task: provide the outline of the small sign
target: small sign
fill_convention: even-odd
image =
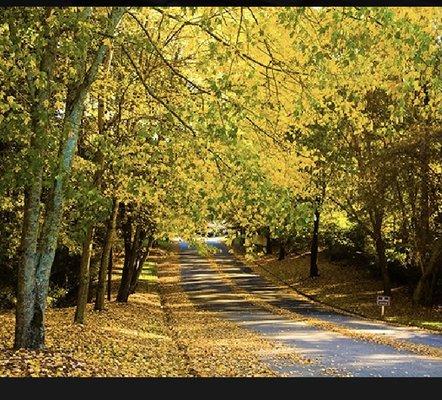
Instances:
[[[390,306],[390,296],[377,296],[377,305],[382,306]]]

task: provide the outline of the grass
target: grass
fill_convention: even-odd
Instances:
[[[148,292],[158,283],[157,268],[157,260],[161,257],[163,252],[161,250],[155,249],[143,265],[143,269],[140,275],[137,286],[137,291],[141,291]],[[113,290],[117,290],[118,285],[122,275],[123,265],[123,258],[118,259],[114,268],[112,272],[112,284]]]
[[[381,319],[380,308],[376,303],[376,296],[382,293],[382,281],[373,277],[371,272],[363,268],[342,263],[330,262],[324,254],[320,253],[318,257],[320,276],[315,278],[309,278],[310,254],[288,256],[285,260],[280,261],[274,256],[265,256],[254,261],[251,266],[257,272],[271,281],[282,281],[302,293],[320,302],[373,319]],[[414,306],[411,301],[411,297],[407,286],[393,286],[391,306],[386,308],[384,320],[395,323],[420,327],[442,332],[442,311],[440,307],[428,307]]]
[[[158,280],[156,263],[154,262],[148,261],[150,262],[145,262],[143,269],[139,278],[139,281],[143,282],[157,282]]]

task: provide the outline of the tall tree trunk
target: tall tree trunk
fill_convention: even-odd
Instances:
[[[138,255],[138,251],[140,246],[140,238],[142,233],[141,229],[139,225],[137,225],[132,243],[130,247],[129,255],[126,255],[127,260],[124,266],[121,280],[117,296],[117,302],[127,302],[128,298],[130,294],[130,286],[132,281],[132,277],[135,271],[136,267],[136,263]]]
[[[41,58],[40,65],[40,70],[46,74],[47,79],[43,88],[37,88],[31,78],[27,79],[34,98],[31,113],[31,125],[33,129],[33,135],[30,142],[30,150],[28,162],[30,167],[31,176],[29,182],[25,186],[24,195],[25,199],[24,203],[23,222],[20,247],[21,259],[18,268],[17,295],[14,348],[37,348],[41,347],[38,343],[34,343],[32,326],[34,317],[36,294],[36,272],[38,241],[40,225],[39,221],[41,208],[40,204],[43,186],[43,162],[42,157],[44,145],[43,141],[49,122],[48,111],[41,105],[51,97],[50,85],[54,62],[53,39],[49,38],[50,33],[46,28],[45,36],[48,41]],[[18,41],[13,23],[9,22],[10,31],[13,41]],[[52,8],[48,8],[45,17],[49,17],[52,12]]]
[[[375,240],[375,244],[378,262],[379,267],[381,272],[383,283],[383,290],[385,295],[391,295],[391,283],[387,267],[387,261],[385,253],[385,245],[384,241],[382,237],[377,237]]]
[[[272,252],[272,245],[271,240],[270,227],[266,227],[266,232],[265,230],[266,236],[266,254],[271,254]]]
[[[112,211],[108,223],[105,242],[102,254],[99,271],[95,306],[95,310],[104,310],[104,303],[106,288],[106,274],[108,270],[109,264],[110,255],[113,244],[115,233],[116,222],[118,213],[119,205],[119,201],[114,198]]]
[[[94,274],[91,273],[91,265],[90,268],[90,274],[88,288],[87,303],[91,303],[95,297],[96,289],[94,286],[95,271],[94,270]],[[94,264],[94,268],[95,270],[95,265]]]
[[[14,348],[31,348],[30,337],[30,328],[33,315],[35,296],[34,292],[35,288],[35,257],[37,249],[39,219],[40,213],[40,199],[42,187],[42,177],[41,172],[34,178],[33,183],[29,189],[25,191],[25,196],[24,219],[21,240],[21,261],[18,267],[17,296],[15,334]]]
[[[383,287],[384,295],[391,295],[391,283],[388,271],[387,264],[387,260],[385,250],[385,243],[383,238],[382,229],[382,221],[383,219],[381,214],[375,212],[373,220],[373,238],[375,243],[378,265],[381,272],[383,283]]]
[[[440,236],[435,242],[432,247],[432,252],[431,257],[426,267],[424,272],[420,278],[416,287],[413,294],[413,303],[427,306],[432,304],[435,283],[442,264],[442,239]]]
[[[319,276],[319,272],[317,264],[318,250],[318,241],[319,227],[320,213],[318,207],[316,207],[314,213],[314,223],[312,240],[311,245],[310,268],[310,277],[315,277]]]
[[[130,287],[130,294],[135,293],[136,288],[146,260],[150,253],[150,249],[153,242],[153,238],[151,236],[148,241],[147,247],[145,252],[141,255],[141,257],[137,262],[137,267],[135,272],[133,275]]]
[[[104,155],[100,148],[99,148],[97,152],[97,163],[98,167],[94,179],[94,186],[101,190],[102,180],[105,170],[105,162]],[[105,104],[102,96],[99,96],[98,101],[98,131],[100,136],[104,136],[104,124]],[[113,53],[111,49],[107,54],[104,62],[105,66],[105,77],[109,72]],[[97,291],[97,296],[100,295],[99,290],[101,282],[100,280],[101,278],[101,268],[100,266],[99,275],[99,279]],[[104,305],[104,298],[103,303]]]
[[[87,229],[86,237],[83,244],[82,254],[80,266],[80,279],[77,300],[76,313],[75,311],[74,322],[76,323],[83,324],[88,297],[89,288],[90,272],[90,262],[92,250],[93,238],[94,232],[94,228],[91,224]]]
[[[62,213],[63,211],[64,187],[70,175],[73,157],[76,149],[79,127],[82,118],[85,93],[78,98],[78,99],[72,106],[65,119],[63,132],[67,138],[63,145],[59,160],[58,172],[56,177],[46,205],[46,211],[41,235],[40,239],[35,273],[36,281],[34,311],[34,315],[31,324],[31,340],[34,348],[43,348],[45,339],[44,317],[45,313],[51,267],[54,259]]]
[[[84,318],[86,307],[88,300],[90,276],[90,260],[92,252],[93,238],[95,228],[91,222],[87,230],[85,241],[83,245],[83,250],[80,269],[80,282],[77,300],[76,312],[74,318],[74,323],[84,323]],[[98,153],[98,162],[99,166],[94,176],[94,186],[101,189],[101,183],[104,172],[104,157],[100,150]]]
[[[44,347],[45,339],[45,329],[44,320],[49,283],[50,272],[54,258],[63,208],[64,188],[70,176],[71,167],[76,148],[80,124],[84,107],[84,101],[91,85],[95,79],[100,65],[107,51],[107,46],[102,44],[96,53],[92,63],[83,80],[76,85],[75,91],[70,92],[66,105],[66,112],[62,132],[63,141],[61,147],[57,172],[47,204],[45,216],[39,242],[35,254],[30,254],[35,245],[32,240],[38,236],[38,232],[29,233],[23,242],[29,247],[24,246],[24,254],[28,254],[34,259],[34,270],[31,269],[27,257],[22,261],[26,262],[21,268],[19,290],[21,299],[17,305],[17,312],[15,347],[18,348],[22,347],[40,349]],[[125,11],[125,7],[117,7],[112,10],[106,34],[112,36]],[[30,209],[28,220],[33,221],[36,214],[35,210]],[[30,229],[33,224],[25,223],[26,229]],[[27,300],[34,295],[33,305]],[[38,224],[32,227],[38,230]],[[32,314],[31,321],[27,321]],[[25,308],[33,306],[29,310]],[[30,283],[35,279],[34,284]]]
[[[112,283],[113,262],[113,247],[111,247],[109,259],[108,272],[107,291],[107,300],[110,301],[111,301]]]
[[[103,275],[102,268],[104,268],[102,259],[98,275],[98,285],[96,295],[97,298],[95,306],[95,310],[102,310],[104,306],[104,295],[102,291],[103,279]],[[101,183],[105,170],[105,162],[103,152],[98,148],[97,157],[99,167],[96,174],[95,181],[95,185],[97,188],[101,188]],[[99,94],[98,101],[98,133],[100,136],[104,136],[104,125],[105,103],[103,97]],[[109,73],[112,61],[112,50],[109,50],[104,61],[104,78]],[[111,253],[112,249],[112,243],[109,245],[111,246],[110,250],[107,249],[109,238],[107,235],[105,242],[104,248],[102,256],[107,257],[107,253],[109,252],[109,263],[113,262]],[[115,229],[115,227],[107,227],[110,229],[112,234]],[[113,209],[111,219],[112,220],[113,213],[116,209]],[[105,269],[109,269],[107,265]],[[117,211],[118,209],[118,203],[117,205]],[[108,236],[109,232],[106,233]],[[109,280],[111,280],[110,276]],[[109,299],[110,295],[108,295]]]
[[[278,260],[281,261],[285,259],[286,253],[285,247],[285,243],[282,239],[280,242],[278,257]]]
[[[145,259],[144,256],[140,256],[136,261],[130,285],[129,292],[131,294],[135,293],[136,286],[139,280],[139,278],[142,272]]]

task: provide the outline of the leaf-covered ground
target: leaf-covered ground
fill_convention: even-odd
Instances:
[[[106,312],[93,312],[92,305],[88,306],[87,320],[84,326],[73,325],[74,308],[56,310],[52,309],[48,310],[47,321],[47,350],[41,351],[11,350],[13,339],[14,319],[11,313],[0,315],[0,376],[119,376],[178,376],[186,374],[185,361],[171,337],[161,309],[158,295],[154,293],[142,293],[131,296],[129,304],[108,303]]]
[[[113,301],[107,303],[105,312],[94,312],[92,304],[88,305],[85,325],[73,325],[74,308],[48,309],[46,322],[47,330],[47,348],[41,351],[13,350],[14,316],[12,312],[0,313],[0,377],[140,377],[179,376],[275,376],[273,372],[259,360],[262,355],[270,355],[295,362],[301,361],[292,350],[277,343],[271,343],[248,331],[209,312],[196,309],[182,290],[179,281],[179,265],[173,260],[174,255],[167,256],[158,254],[151,256],[150,271],[160,269],[159,281],[147,276],[141,283],[138,294],[131,295],[128,304],[120,304]],[[152,262],[157,262],[157,268],[152,268]],[[115,280],[114,289],[118,286]]]
[[[382,281],[374,278],[369,271],[348,264],[329,262],[324,254],[320,253],[318,259],[318,264],[321,276],[313,279],[309,278],[310,259],[308,254],[304,255],[291,255],[279,262],[275,256],[265,256],[249,264],[254,267],[255,271],[270,280],[281,284],[281,280],[314,299],[370,318],[380,319],[380,307],[376,305],[376,296],[382,293]],[[393,288],[392,295],[392,307],[386,307],[386,313],[385,320],[390,322],[417,326],[434,330],[442,331],[442,308],[437,306],[431,307],[419,307],[413,306],[407,286]]]

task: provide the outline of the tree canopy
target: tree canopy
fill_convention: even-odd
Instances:
[[[191,240],[206,230],[209,222],[219,221],[229,227],[232,240],[241,231],[249,251],[254,252],[253,235],[265,234],[283,246],[310,241],[312,229],[334,233],[359,229],[380,266],[386,295],[390,290],[389,261],[396,260],[417,274],[413,301],[430,305],[440,271],[441,171],[441,8],[344,7],[306,8],[129,7],[1,8],[0,13],[0,211],[4,229],[0,244],[0,264],[17,272],[17,301],[16,347],[42,347],[44,343],[44,318],[52,264],[58,246],[65,245],[73,254],[82,254],[79,305],[84,304],[89,289],[91,257],[99,253],[97,308],[102,308],[107,267],[112,248],[120,246],[126,255],[120,299],[126,302],[153,241],[179,237]],[[84,311],[76,314],[81,323]]]

